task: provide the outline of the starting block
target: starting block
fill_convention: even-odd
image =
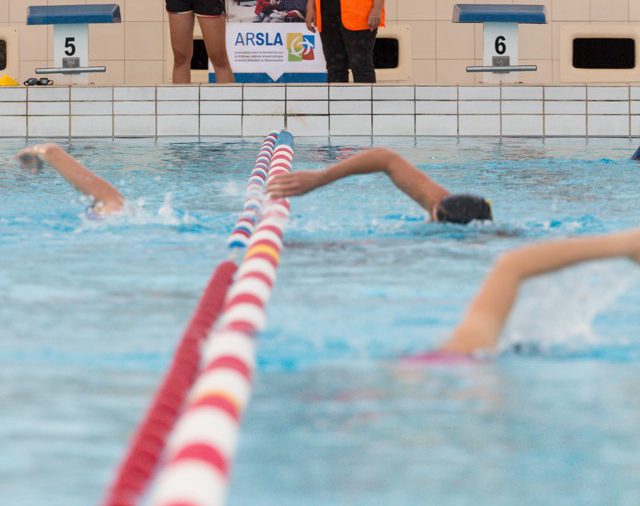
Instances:
[[[493,81],[515,82],[518,74],[511,74],[507,79],[503,75],[520,71],[537,71],[537,65],[518,65],[518,25],[522,23],[533,24],[547,24],[545,5],[478,4],[455,4],[453,12],[453,23],[483,23],[484,31],[484,49],[483,66],[470,66],[466,67],[467,72],[491,72],[494,76]]]
[[[54,68],[35,68],[35,74],[58,74],[71,75],[73,83],[86,84],[89,79],[81,74],[107,71],[105,66],[89,66],[89,48],[88,25],[92,23],[121,23],[120,7],[116,4],[94,4],[92,5],[65,5],[29,6],[27,14],[27,25],[54,25],[54,44],[53,48]]]

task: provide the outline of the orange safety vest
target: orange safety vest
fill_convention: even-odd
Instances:
[[[341,18],[343,26],[349,30],[364,30],[368,29],[368,20],[369,14],[373,6],[373,0],[341,0]],[[318,31],[322,32],[321,13],[321,0],[315,0],[316,12],[316,24]],[[385,26],[385,11],[383,7],[382,12],[380,26]]]

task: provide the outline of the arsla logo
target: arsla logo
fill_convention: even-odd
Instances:
[[[307,61],[315,59],[314,51],[315,45],[315,35],[304,35],[301,33],[287,33],[288,61],[293,62]]]

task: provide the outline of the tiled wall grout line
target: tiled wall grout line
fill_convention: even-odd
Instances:
[[[585,118],[585,140],[588,140],[589,136],[589,91],[587,86],[585,84],[585,113],[586,111]]]
[[[547,88],[544,84],[542,87],[542,106],[543,122],[543,126],[542,137],[546,140],[548,136],[547,135],[546,121],[547,113]]]
[[[502,94],[503,88],[502,83],[500,83],[499,90],[499,132],[500,140],[502,140],[503,134],[503,126],[502,107],[502,99],[503,95]]]
[[[459,139],[460,136],[460,86],[456,84],[456,134]]]
[[[627,90],[628,108],[627,106],[628,114],[628,136],[629,140],[631,140],[632,134],[632,128],[631,107],[631,86],[629,85],[627,86]]]

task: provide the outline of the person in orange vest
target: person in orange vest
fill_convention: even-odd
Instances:
[[[348,70],[351,69],[354,82],[372,83],[376,82],[373,54],[378,27],[383,26],[385,21],[384,0],[308,0],[307,7],[306,22],[308,29],[312,32],[320,32],[326,63],[329,82],[348,82]]]

